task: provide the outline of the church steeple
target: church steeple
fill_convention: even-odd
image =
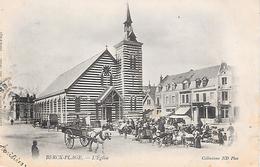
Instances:
[[[125,20],[124,24],[125,40],[136,41],[137,41],[136,38],[136,37],[133,31],[132,25],[132,21],[129,8],[129,4],[127,2],[127,9],[126,22]]]

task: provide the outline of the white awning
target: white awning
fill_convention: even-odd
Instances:
[[[175,115],[183,115],[187,113],[189,111],[190,107],[181,107],[175,111]]]
[[[160,115],[162,117],[164,117],[172,114],[174,112],[168,112],[164,111],[166,112],[161,112]]]
[[[190,117],[186,115],[172,115],[168,117],[171,118],[177,118],[190,119]]]

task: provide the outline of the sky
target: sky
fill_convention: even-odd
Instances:
[[[112,0],[108,1],[104,0],[97,1],[85,0],[46,0],[42,1],[38,0],[13,0],[11,3],[6,0],[0,0],[4,4],[0,8],[0,15],[3,19],[0,23],[0,31],[4,32],[3,51],[5,62],[6,76],[11,76],[14,85],[20,86],[38,93],[42,92],[57,76],[76,65],[105,49],[106,44],[111,53],[115,52],[113,46],[118,43],[123,39],[123,23],[126,17],[126,0]],[[143,42],[143,82],[146,86],[149,82],[156,85],[158,84],[160,75],[166,76],[189,71],[191,69],[196,69],[220,64],[221,62],[225,62],[230,65],[235,66],[240,63],[239,58],[243,57],[241,50],[242,43],[249,40],[248,31],[243,28],[247,23],[249,27],[253,18],[247,18],[246,14],[242,15],[240,9],[244,6],[242,4],[219,0],[212,1],[200,0],[195,1],[191,0],[130,0],[128,1],[133,22],[133,27],[138,41]],[[254,8],[254,4],[248,3],[248,11]]]

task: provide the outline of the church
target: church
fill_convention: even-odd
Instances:
[[[81,117],[90,116],[90,120],[105,120],[111,122],[125,117],[136,118],[141,116],[142,112],[142,102],[143,98],[142,89],[142,43],[136,40],[136,36],[133,30],[129,7],[127,4],[127,12],[126,19],[124,23],[124,39],[114,46],[116,51],[116,55],[113,55],[106,49],[58,76],[39,96],[35,101],[34,110],[35,111],[34,116],[37,119],[46,120],[50,114],[58,114],[59,122],[64,123],[72,121],[76,114],[81,115]]]

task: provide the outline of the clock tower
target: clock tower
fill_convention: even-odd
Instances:
[[[118,85],[119,91],[122,95],[124,101],[123,104],[123,115],[134,118],[140,117],[143,111],[142,106],[142,78],[142,43],[137,41],[136,36],[133,30],[132,23],[131,15],[130,14],[129,6],[127,3],[127,11],[126,20],[124,23],[124,38],[119,44],[115,45],[117,61],[118,61]]]

